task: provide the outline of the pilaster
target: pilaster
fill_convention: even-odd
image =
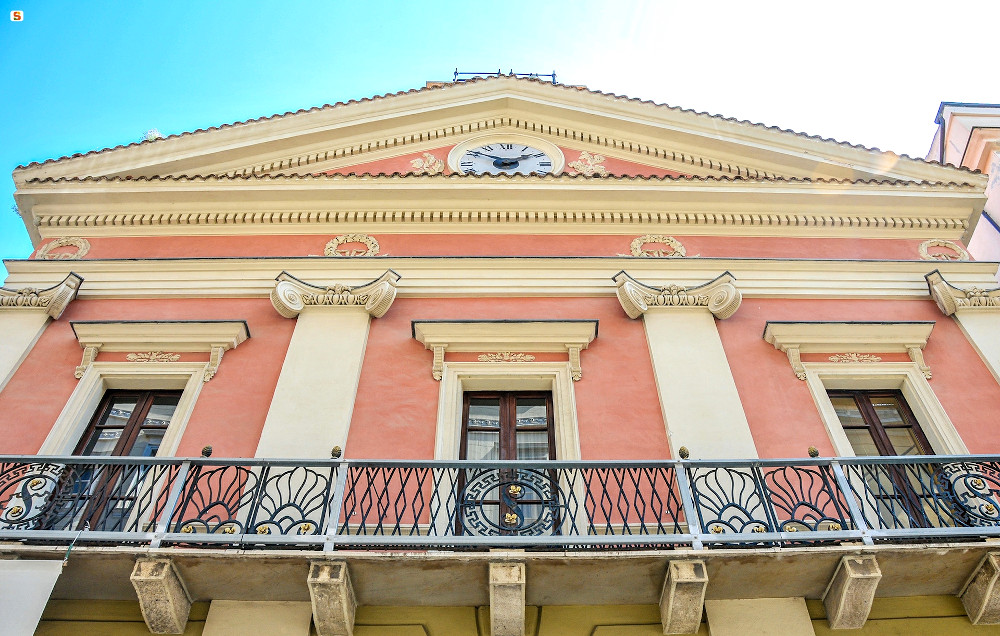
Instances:
[[[1,392],[43,332],[50,319],[56,320],[61,316],[70,302],[75,299],[83,279],[75,273],[70,273],[63,281],[52,287],[43,290],[27,287],[16,289],[0,288],[0,372],[0,390]]]
[[[614,277],[620,303],[630,318],[643,317],[649,350],[669,441],[674,454],[681,445],[692,449],[698,458],[757,458],[757,452],[715,321],[731,317],[740,306],[742,297],[728,271],[702,286],[690,287],[675,285],[655,287],[637,281],[623,271]]]
[[[986,289],[975,287],[964,289],[952,285],[945,280],[938,269],[926,275],[929,291],[941,311],[947,316],[952,316],[992,373],[996,380],[1000,383],[1000,288]]]
[[[297,279],[286,272],[279,275],[271,295],[272,304],[281,315],[297,321],[281,370],[255,455],[261,457],[329,458],[333,446],[345,447],[367,342],[370,318],[384,315],[395,298],[398,275],[390,270],[377,279],[357,287],[338,284],[330,287],[315,286]]]

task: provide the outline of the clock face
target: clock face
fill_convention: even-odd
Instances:
[[[477,147],[467,151],[459,158],[459,166],[461,171],[468,174],[528,174],[533,172],[539,174],[547,174],[553,170],[553,160],[546,153],[533,147],[517,143],[501,143],[497,142]]]

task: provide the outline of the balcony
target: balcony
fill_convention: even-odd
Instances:
[[[0,456],[0,541],[34,545],[113,545],[149,548],[207,548],[255,550],[454,550],[519,549],[571,551],[751,548],[807,548],[837,545],[962,541],[1000,536],[1000,456],[942,456],[769,460],[626,462],[615,461],[547,462],[348,461]]]

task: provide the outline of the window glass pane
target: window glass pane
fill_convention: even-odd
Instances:
[[[499,398],[471,398],[469,402],[469,414],[468,427],[482,427],[499,428],[500,424],[500,407]],[[472,459],[471,454],[469,459]]]
[[[500,458],[499,437],[499,433],[491,431],[468,431],[466,459],[471,460],[495,460]]]
[[[911,428],[898,427],[894,428],[886,429],[886,434],[894,450],[897,455],[918,455],[922,454],[919,444]]]
[[[831,401],[834,407],[842,425],[846,428],[855,427],[865,427],[867,426],[857,405],[853,397],[846,396],[831,396]]]
[[[138,457],[150,457],[155,456],[165,432],[164,428],[153,428],[149,429],[141,429],[128,455]]]
[[[108,414],[100,424],[105,426],[120,427],[124,427],[127,423],[136,406],[137,400],[133,397],[125,397],[127,398],[113,400]]]
[[[548,440],[548,431],[517,431],[517,454],[516,459],[521,460],[547,460],[549,457]]]
[[[525,426],[547,426],[548,421],[547,416],[546,402],[545,398],[517,398],[516,405],[516,426],[520,427]]]
[[[158,426],[167,427],[181,396],[175,395],[169,396],[159,396],[155,398],[149,410],[143,423],[143,426]]]
[[[107,456],[111,455],[121,436],[123,430],[117,428],[111,429],[95,429],[87,445],[83,450],[82,455],[95,456]]]
[[[904,426],[908,425],[904,417],[900,406],[897,399],[892,397],[872,397],[871,402],[881,423],[884,427],[899,426]]]
[[[877,456],[881,455],[871,435],[867,429],[861,428],[856,428],[852,429],[844,429],[850,442],[855,455],[860,456]]]

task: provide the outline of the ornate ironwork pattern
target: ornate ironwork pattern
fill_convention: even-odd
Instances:
[[[622,462],[489,462],[175,459],[163,458],[0,457],[0,540],[64,542],[88,532],[81,540],[102,543],[199,546],[290,547],[330,550],[338,547],[417,548],[557,547],[561,550],[676,546],[755,545],[806,545],[842,540],[867,542],[1000,535],[1000,456],[963,457],[815,458],[797,460]]]

